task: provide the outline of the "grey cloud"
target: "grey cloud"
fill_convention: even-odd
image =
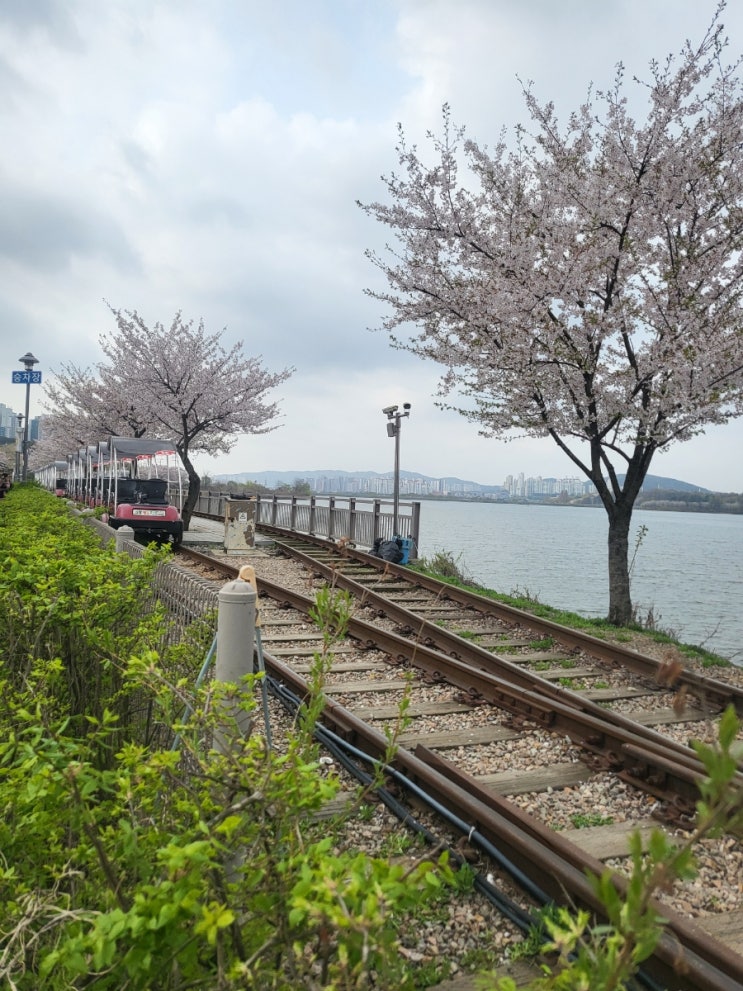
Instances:
[[[89,204],[34,194],[27,190],[13,188],[7,184],[0,192],[0,254],[22,265],[51,272],[65,268],[74,256],[101,257],[126,270],[137,270],[139,266],[136,255],[117,225],[108,217],[97,213]]]
[[[372,333],[366,327],[375,323],[379,304],[365,298],[361,288],[340,290],[329,282],[322,285],[301,282],[288,272],[282,283],[272,279],[253,283],[247,270],[245,284],[242,288],[203,298],[208,329],[214,331],[226,325],[225,343],[243,339],[247,354],[261,354],[270,367],[295,366],[302,375],[315,371],[324,376],[341,376],[347,371],[382,369],[390,363],[390,348],[386,333]],[[188,314],[197,318],[201,314]]]
[[[36,33],[44,33],[53,41],[62,47],[80,51],[83,46],[69,3],[64,0],[2,0],[0,7],[0,23],[20,35],[25,36]]]
[[[199,197],[189,204],[186,211],[187,218],[200,224],[225,223],[229,226],[242,229],[251,226],[251,220],[250,213],[236,197],[215,195],[208,197]]]
[[[131,140],[122,140],[119,144],[122,156],[127,165],[138,175],[143,177],[148,176],[152,169],[152,158],[139,143]]]
[[[33,91],[27,80],[4,58],[0,56],[0,91],[3,95],[3,109],[6,114],[17,103],[20,97],[24,97]]]

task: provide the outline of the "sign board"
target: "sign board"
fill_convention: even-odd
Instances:
[[[26,371],[12,371],[12,384],[41,384],[42,380],[42,371],[24,370]]]

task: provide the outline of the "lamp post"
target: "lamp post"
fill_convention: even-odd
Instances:
[[[16,481],[21,480],[21,461],[23,446],[23,424],[24,418],[23,414],[17,414],[16,419],[17,423],[16,432],[15,467],[14,477]]]
[[[397,405],[384,408],[382,412],[387,416],[387,436],[395,438],[395,450],[393,484],[393,537],[398,535],[399,496],[400,482],[400,442],[401,420],[410,415],[411,403],[404,403],[402,413]]]
[[[30,387],[33,382],[41,382],[41,372],[35,373],[32,367],[39,362],[31,352],[28,352],[18,360],[24,364],[25,371],[22,380],[26,384],[25,416],[22,454],[23,458],[22,480],[26,482],[28,471],[28,442],[29,420]]]

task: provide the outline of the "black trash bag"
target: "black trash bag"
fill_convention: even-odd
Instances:
[[[372,555],[376,556],[382,559],[396,564],[401,562],[404,556],[402,539],[398,536],[390,540],[382,540],[382,538],[376,538],[371,551]]]

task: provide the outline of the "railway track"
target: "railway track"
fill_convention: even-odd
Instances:
[[[274,528],[260,527],[275,540],[278,553],[296,564],[296,581],[272,581],[269,557],[258,568],[266,670],[299,698],[306,690],[304,680],[318,637],[307,617],[318,582],[347,590],[357,604],[349,629],[350,641],[339,648],[327,684],[326,728],[338,739],[377,760],[388,748],[385,724],[396,718],[404,697],[411,722],[402,733],[394,765],[398,788],[418,788],[464,825],[466,838],[499,874],[515,872],[531,886],[530,897],[562,900],[566,897],[600,915],[601,909],[584,877],[586,869],[598,873],[625,849],[630,828],[648,832],[661,812],[670,830],[688,828],[703,768],[684,740],[713,734],[715,718],[728,703],[743,712],[743,692],[737,686],[587,636],[356,551]],[[693,991],[743,988],[743,959],[734,948],[741,929],[743,891],[731,910],[691,920],[667,900],[661,908],[670,923],[647,972],[657,986]],[[588,819],[602,824],[556,832],[544,819],[571,821],[559,808],[564,796],[596,795],[596,782],[604,782],[605,814]],[[204,571],[235,577],[238,564],[209,555],[197,564]],[[623,809],[613,823],[611,792],[621,793]],[[523,754],[530,754],[530,769],[523,768]]]

